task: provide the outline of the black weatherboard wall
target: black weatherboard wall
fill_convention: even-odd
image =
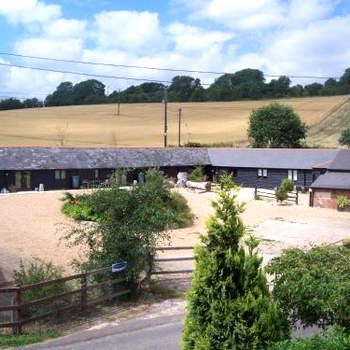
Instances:
[[[288,170],[297,170],[298,174],[295,184],[299,187],[308,188],[315,179],[327,168],[326,164],[333,160],[337,154],[339,150],[303,149],[232,149],[176,148],[86,148],[52,147],[0,147],[0,189],[15,184],[15,171],[30,172],[30,185],[28,189],[33,190],[41,184],[47,189],[67,189],[72,188],[72,176],[79,176],[80,180],[105,180],[117,168],[132,169],[128,175],[129,182],[138,179],[138,173],[152,167],[160,168],[167,176],[175,177],[179,171],[188,171],[195,166],[202,165],[210,180],[215,173],[230,172],[235,173],[235,182],[240,185],[252,187],[273,188],[279,186],[282,180],[288,177]],[[65,176],[61,179],[56,179],[55,170],[65,171]],[[266,169],[267,173],[260,177],[257,169]],[[98,177],[94,176],[98,169]]]

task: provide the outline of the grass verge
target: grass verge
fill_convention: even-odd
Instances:
[[[22,335],[4,335],[0,337],[0,349],[2,349],[10,347],[18,347],[27,345],[41,342],[47,339],[49,339],[56,338],[60,336],[60,332],[55,330],[49,330],[51,331],[43,332],[38,332]]]

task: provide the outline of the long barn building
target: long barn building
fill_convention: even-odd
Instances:
[[[350,192],[350,188],[342,188],[339,182],[350,180],[350,150],[322,149],[270,149],[198,148],[92,148],[50,147],[0,147],[0,190],[5,189],[20,191],[36,190],[42,184],[45,190],[78,188],[88,182],[101,182],[107,180],[116,169],[129,169],[125,181],[129,183],[140,178],[140,173],[144,173],[148,168],[157,167],[170,177],[176,177],[178,172],[187,171],[198,165],[203,166],[207,175],[211,179],[218,177],[224,172],[232,173],[237,184],[247,187],[276,188],[284,178],[291,178],[299,188],[307,189],[311,187],[315,190],[321,186],[327,186],[327,190],[332,190],[332,182],[334,177],[334,184],[344,193]],[[318,205],[320,201],[314,203]]]

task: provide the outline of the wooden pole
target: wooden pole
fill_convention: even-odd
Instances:
[[[22,334],[21,314],[21,312],[20,308],[17,308],[14,312],[14,322],[19,322],[18,324],[13,327],[13,333],[19,335],[17,334]],[[18,288],[15,293],[15,305],[17,306],[21,305],[21,288],[19,285]]]
[[[118,91],[118,110],[117,114],[119,117],[120,113],[120,88]]]
[[[81,311],[84,312],[87,308],[87,276],[88,275],[84,274],[81,279],[81,290],[82,288],[81,295],[81,303],[80,308],[81,306]]]
[[[164,146],[166,149],[167,145],[167,134],[168,128],[167,111],[167,105],[168,101],[167,90],[165,87],[164,94],[164,128]]]
[[[181,125],[182,111],[181,107],[179,107],[178,112],[178,147],[181,147]]]

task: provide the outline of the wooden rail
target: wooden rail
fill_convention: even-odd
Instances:
[[[194,260],[194,256],[167,258],[169,257],[163,258],[156,258],[153,254],[151,257],[151,266],[154,266],[154,263],[161,262],[172,262],[187,261]],[[151,275],[155,275],[176,274],[191,273],[193,272],[193,269],[184,269],[182,270],[163,270],[151,271]],[[159,247],[154,250],[157,251],[172,251],[177,250],[175,251],[184,250],[192,250],[195,248],[192,246],[181,246],[179,247]]]
[[[266,189],[255,187],[254,196],[257,197],[262,197],[266,198],[275,199],[277,200],[275,192],[275,190]],[[294,202],[297,206],[299,202],[299,195],[298,190],[287,193],[289,194],[288,195],[288,198],[284,201],[289,202]]]
[[[13,286],[0,288],[0,294],[11,294],[14,298],[14,304],[7,306],[0,306],[0,312],[12,312],[13,318],[12,322],[0,323],[0,328],[12,328],[14,334],[21,334],[23,325],[47,318],[48,317],[61,314],[65,311],[75,310],[84,311],[90,306],[116,297],[130,293],[129,289],[122,288],[118,291],[95,299],[89,300],[88,291],[108,285],[113,286],[127,281],[123,279],[112,279],[111,275],[103,280],[93,284],[88,285],[88,280],[91,276],[111,271],[111,267],[107,267],[57,279],[45,281],[29,285]],[[63,292],[34,300],[26,302],[22,302],[24,292],[33,290],[56,284],[64,284],[69,281],[80,280],[80,288]],[[42,305],[51,303],[54,310],[27,318],[23,317],[23,311],[32,307],[38,307]],[[81,295],[75,303],[70,302],[67,306],[56,306],[54,302],[61,301],[66,298],[74,295]]]

